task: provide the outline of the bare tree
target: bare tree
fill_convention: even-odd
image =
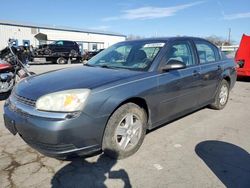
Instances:
[[[131,35],[128,35],[126,40],[133,40],[140,39],[144,38],[144,37],[137,35],[129,34]]]
[[[223,46],[224,45],[225,46],[232,45],[232,41],[230,42],[227,41],[229,40],[224,39],[221,37],[215,36],[217,35],[211,35],[213,36],[205,37],[205,39],[206,39],[214,44],[218,46]]]

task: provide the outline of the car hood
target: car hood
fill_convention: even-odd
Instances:
[[[131,71],[122,69],[111,69],[95,67],[77,66],[77,67],[58,70],[34,76],[29,77],[23,80],[18,84],[16,85],[15,89],[15,93],[18,95],[29,99],[36,100],[40,97],[46,94],[55,92],[60,91],[73,89],[86,88],[93,89],[119,80],[124,79],[142,74],[144,72]]]
[[[48,46],[48,44],[43,44],[38,46],[39,49],[44,48]]]

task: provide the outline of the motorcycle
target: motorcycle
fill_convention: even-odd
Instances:
[[[0,52],[0,94],[2,93],[6,93],[10,92],[18,80],[25,78],[34,74],[33,72],[29,72],[26,65],[25,66],[26,56],[25,51],[23,47],[14,47],[14,41],[9,39],[8,46]]]

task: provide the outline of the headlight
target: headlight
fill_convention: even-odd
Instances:
[[[67,90],[53,93],[45,95],[39,98],[36,103],[36,109],[44,111],[66,112],[68,112],[81,111],[83,108],[86,100],[90,93],[90,89],[75,89],[73,90]]]

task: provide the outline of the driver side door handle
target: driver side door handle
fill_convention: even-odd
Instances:
[[[194,77],[200,76],[200,72],[198,70],[194,70],[192,74]]]
[[[220,71],[222,70],[222,67],[219,65],[218,64],[217,70]]]

